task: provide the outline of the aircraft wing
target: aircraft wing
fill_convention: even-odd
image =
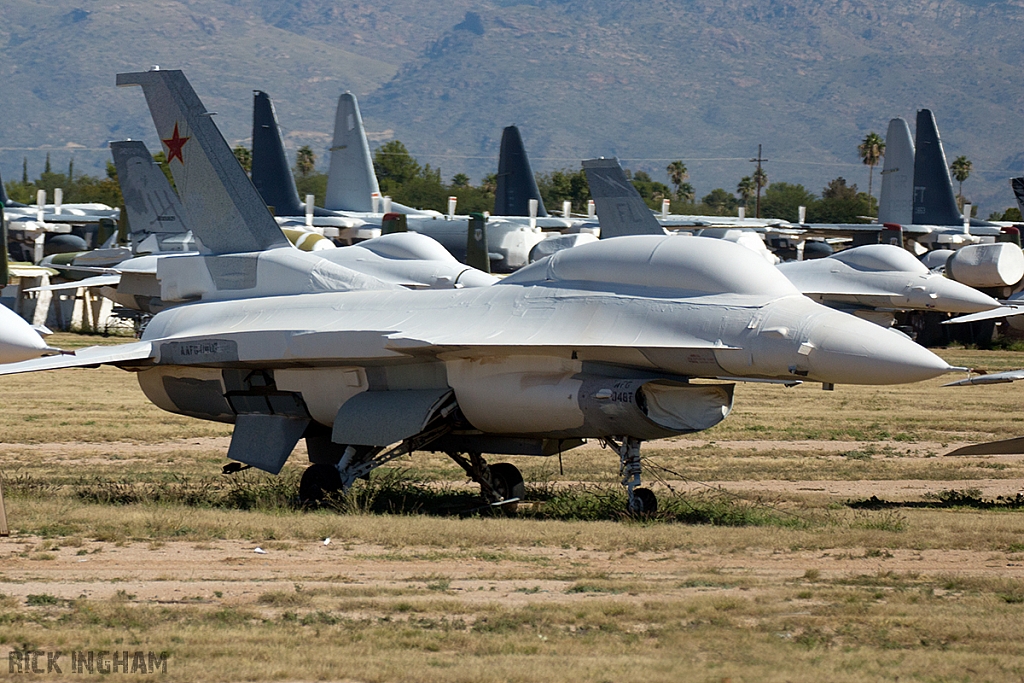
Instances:
[[[983,385],[990,384],[1007,383],[1024,379],[1024,369],[1020,369],[997,373],[973,376],[965,379],[945,384],[942,386]]]
[[[0,365],[0,375],[8,375],[39,371],[83,367],[96,367],[102,364],[118,365],[153,359],[153,346],[151,342],[145,341],[113,346],[96,346],[77,350],[74,354],[51,356],[20,362]]]
[[[1024,306],[1002,306],[998,308],[967,315],[959,316],[943,322],[940,324],[955,324],[968,323],[1001,318],[1009,316],[1024,314]]]
[[[111,275],[101,275],[80,280],[27,289],[23,291],[30,292],[72,290],[87,287],[116,286],[120,281],[120,274],[113,274]]]

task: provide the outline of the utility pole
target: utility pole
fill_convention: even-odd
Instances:
[[[750,162],[757,162],[757,170],[754,177],[757,193],[756,198],[755,217],[760,219],[760,201],[762,182],[763,180],[762,163],[768,161],[768,159],[762,157],[762,145],[758,144],[758,157],[750,159]]]

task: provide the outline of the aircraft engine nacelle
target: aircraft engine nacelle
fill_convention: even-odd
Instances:
[[[490,375],[479,380],[453,383],[460,408],[474,428],[493,434],[540,435],[550,438],[592,438],[626,436],[647,440],[695,432],[710,428],[726,417],[731,410],[734,384],[687,384],[670,380],[622,379],[580,374],[511,373]]]
[[[945,273],[947,277],[966,285],[985,288],[1009,286],[1018,283],[1024,276],[1024,255],[1020,247],[1012,243],[1000,243],[969,245],[953,253],[946,262]]]

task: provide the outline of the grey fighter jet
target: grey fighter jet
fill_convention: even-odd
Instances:
[[[514,504],[523,491],[523,479],[514,465],[487,463],[482,454],[551,456],[593,437],[615,446],[632,511],[651,511],[657,506],[653,493],[641,487],[641,441],[704,430],[720,422],[731,411],[734,380],[874,384],[914,383],[956,369],[902,335],[822,306],[800,294],[780,272],[749,250],[724,240],[677,236],[639,236],[605,240],[558,252],[489,287],[412,291],[289,248],[265,206],[244,201],[235,190],[248,182],[240,167],[203,157],[185,175],[181,168],[203,148],[187,142],[220,135],[179,71],[119,74],[118,85],[142,85],[162,138],[183,138],[171,166],[181,191],[221,195],[204,216],[189,217],[210,254],[167,257],[160,262],[161,285],[193,301],[155,314],[139,343],[80,350],[75,356],[36,360],[0,367],[0,374],[107,364],[135,371],[145,394],[159,407],[179,414],[235,424],[228,458],[274,473],[279,472],[299,439],[305,438],[311,463],[303,477],[300,494],[308,500],[348,486],[384,463],[417,450],[441,451],[460,464],[493,504]],[[239,232],[264,248],[259,253],[232,253]]]
[[[781,263],[777,267],[802,293],[821,303],[859,315],[885,326],[892,325],[894,311],[927,310],[955,313],[972,313],[999,307],[996,300],[966,285],[933,273],[905,249],[891,245],[876,244],[852,248],[822,259]],[[614,158],[583,161],[604,233],[606,224],[614,234],[664,234],[663,230]]]

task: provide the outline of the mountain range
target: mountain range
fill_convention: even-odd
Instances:
[[[665,180],[665,166],[676,158],[685,161],[698,197],[719,186],[732,191],[762,143],[769,180],[800,183],[816,193],[837,175],[866,190],[869,170],[860,163],[855,147],[870,130],[884,134],[889,119],[899,115],[913,122],[917,108],[934,110],[950,162],[961,153],[975,164],[963,192],[987,214],[1014,204],[1007,177],[1024,172],[1024,89],[1018,76],[1023,55],[1024,1],[946,0],[906,3],[889,0],[670,0],[392,1],[339,3],[333,0],[54,0],[49,3],[6,0],[0,31],[0,170],[5,180],[20,176],[23,156],[31,177],[38,175],[48,149],[56,171],[64,169],[73,153],[77,170],[101,174],[108,140],[134,138],[160,149],[140,91],[114,88],[114,73],[157,66],[184,69],[231,144],[247,141],[251,133],[251,90],[266,90],[274,99],[290,150],[309,143],[325,167],[337,94],[347,89],[357,94],[373,144],[397,138],[421,161],[450,176],[463,171],[476,180],[494,171],[502,127],[519,124],[536,171],[578,167],[580,158],[616,155],[631,168]]]

